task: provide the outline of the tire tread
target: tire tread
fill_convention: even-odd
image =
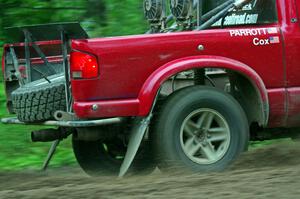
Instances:
[[[64,81],[57,82],[51,83],[41,86],[34,86],[31,88],[25,87],[21,87],[16,90],[12,93],[12,101],[14,109],[18,119],[23,122],[39,122],[47,120],[52,119],[55,111],[60,110],[65,111],[66,107],[65,88]]]

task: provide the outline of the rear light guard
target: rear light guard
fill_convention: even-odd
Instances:
[[[70,58],[70,64],[71,78],[74,79],[93,79],[98,77],[99,75],[99,67],[98,60],[96,56],[89,53],[84,52],[80,51],[74,51],[74,49],[71,53]]]

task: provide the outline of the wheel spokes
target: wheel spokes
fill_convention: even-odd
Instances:
[[[187,151],[189,151],[189,150],[192,146],[194,142],[195,138],[193,137],[190,138],[186,141],[184,145],[184,149]]]
[[[225,133],[223,132],[227,131],[227,129],[222,127],[217,127],[219,128],[211,128],[207,130],[211,133]]]
[[[190,147],[188,151],[187,151],[190,156],[194,156],[201,148],[201,143],[196,143],[198,144],[195,144],[191,147]]]
[[[209,136],[208,140],[211,142],[223,141],[227,140],[227,136],[228,138],[227,133],[228,133],[226,128],[213,128],[208,130],[209,134]]]
[[[225,148],[226,144],[226,142],[223,142],[219,147],[216,153],[218,155],[222,154]]]
[[[205,145],[201,145],[201,149],[203,154],[207,159],[211,161],[216,159],[217,158],[216,153],[216,151],[214,149],[211,144],[206,144],[208,145],[203,146]]]
[[[187,134],[189,137],[193,137],[195,135],[195,131],[199,130],[198,129],[197,126],[193,121],[189,120],[188,122],[187,120],[185,127],[184,125],[184,130]]]
[[[226,121],[223,116],[214,110],[206,108],[202,108],[192,112],[189,116],[188,115],[183,123],[181,134],[181,145],[184,152],[191,160],[199,164],[211,164],[221,159],[225,154],[230,142],[230,130]]]
[[[223,134],[219,135],[213,135],[211,138],[207,139],[211,142],[225,141],[227,138],[227,136]]]
[[[210,127],[212,123],[214,118],[214,114],[207,112],[203,112],[205,113],[202,113],[197,122],[197,127],[200,128],[206,128],[206,129],[210,128]]]
[[[201,128],[202,127],[207,115],[207,112],[205,112],[202,114],[201,115],[198,120],[197,123],[198,128]]]
[[[204,122],[204,127],[205,129],[209,129],[211,126],[214,118],[214,114],[210,113],[208,113]]]

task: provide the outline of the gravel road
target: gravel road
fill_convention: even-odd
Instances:
[[[5,199],[14,198],[31,199],[36,198],[66,198],[70,199],[101,198],[209,198],[213,199],[220,198],[236,199],[247,198],[251,199],[256,198],[300,198],[300,143],[295,143],[287,142],[266,147],[248,152],[241,157],[235,165],[227,171],[222,173],[196,174],[192,175],[180,174],[162,174],[158,171],[146,177],[130,177],[122,179],[118,179],[110,176],[106,176],[99,178],[93,178],[87,177],[78,167],[52,169],[46,173],[42,173],[37,171],[10,172],[4,172],[0,173],[0,197]]]

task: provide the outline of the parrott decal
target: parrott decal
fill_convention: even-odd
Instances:
[[[258,46],[263,46],[272,44],[276,44],[280,43],[280,37],[278,36],[273,36],[271,35],[275,35],[279,33],[278,29],[275,27],[271,27],[273,28],[264,28],[246,29],[240,29],[230,30],[229,32],[231,37],[254,37],[252,41],[253,45]],[[267,38],[265,37],[269,35],[271,36],[269,37]]]
[[[253,36],[258,36],[272,34],[277,34],[278,32],[277,28],[256,28],[254,29],[240,29],[230,30],[230,36],[232,37]]]

